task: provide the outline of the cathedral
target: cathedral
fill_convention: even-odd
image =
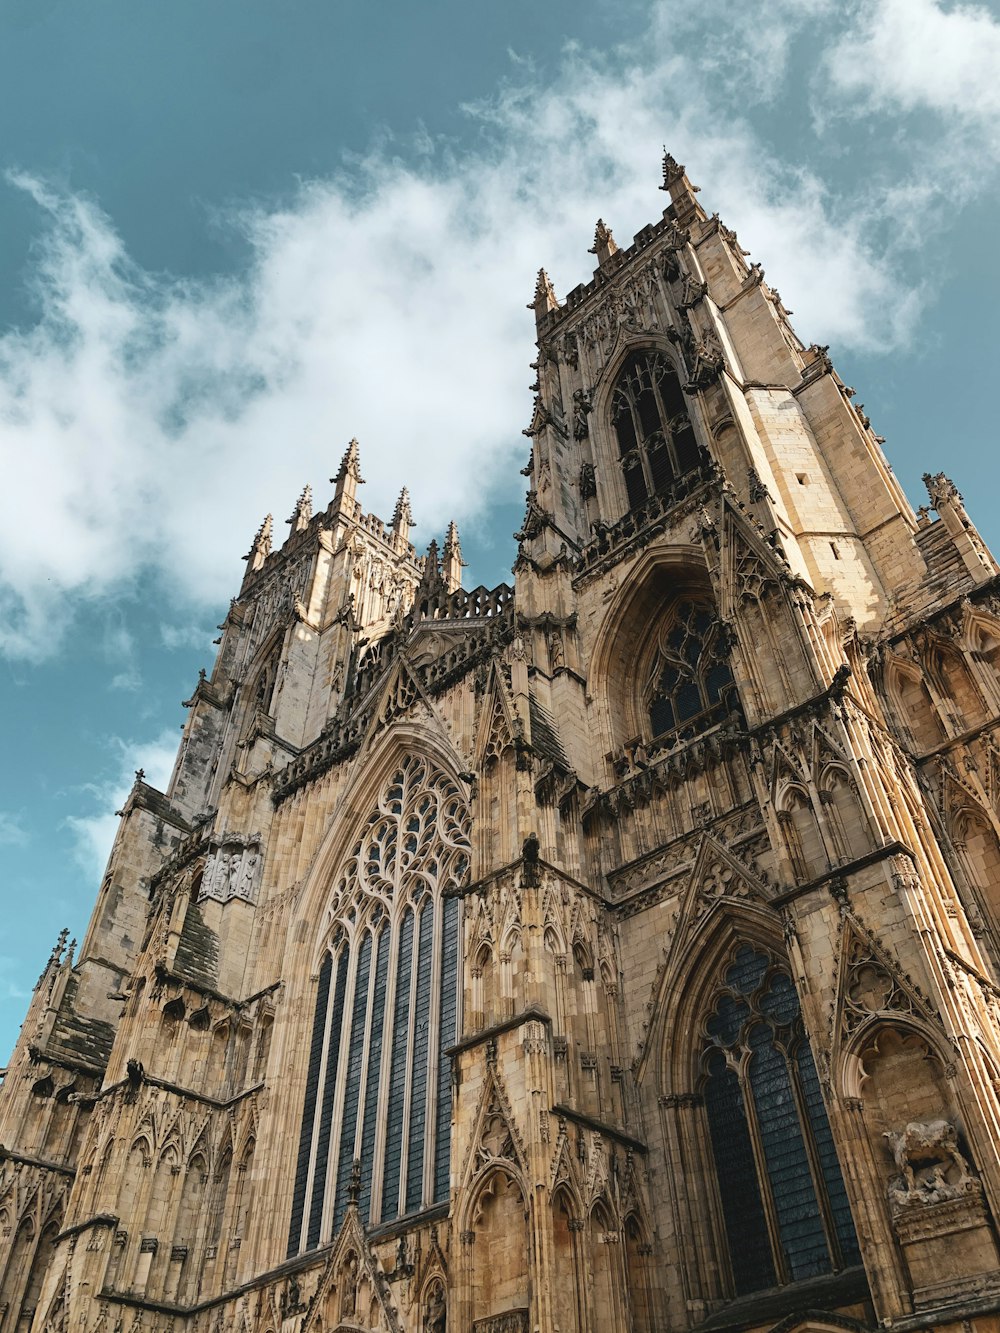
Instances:
[[[927,504],[912,509],[863,410],[821,346],[801,343],[778,293],[668,154],[663,215],[622,247],[598,221],[593,278],[560,298],[542,270],[533,297],[537,339],[527,498],[511,585],[465,590],[457,529],[419,555],[405,489],[388,523],[361,505],[363,458],[352,440],[322,509],[303,491],[280,543],[265,519],[222,627],[214,668],[194,685],[173,777],[161,793],[136,774],[86,936],[78,949],[61,937],[41,975],[0,1093],[0,1333],[731,1333],[996,1332],[1000,1327],[1000,569],[946,475],[926,476]]]

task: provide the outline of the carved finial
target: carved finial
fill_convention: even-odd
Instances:
[[[286,522],[291,526],[293,533],[300,531],[307,527],[312,517],[312,497],[311,486],[307,484],[299,496],[292,514]]]
[[[408,489],[404,486],[401,490],[395,506],[392,518],[392,526],[394,530],[398,531],[405,525],[408,529],[414,526]]]
[[[352,1166],[350,1183],[348,1189],[348,1202],[352,1205],[357,1206],[360,1197],[361,1187],[361,1173],[362,1165],[360,1159],[354,1159]]]
[[[267,557],[271,553],[272,543],[273,516],[269,513],[265,518],[256,534],[250,550],[247,555],[243,557],[249,563],[252,570],[257,570],[262,566]]]
[[[664,145],[662,162],[663,182],[660,188],[665,191],[669,191],[671,185],[684,176],[686,168],[680,163],[668,152]]]
[[[442,575],[449,592],[454,592],[461,584],[461,572],[466,563],[462,558],[461,548],[457,526],[453,520],[448,525],[443,549],[442,570]]]
[[[950,501],[956,501],[962,504],[962,497],[953,481],[942,472],[937,474],[923,474],[923,481],[927,490],[931,506],[938,509],[941,504]]]
[[[356,484],[365,484],[360,472],[360,457],[359,444],[357,438],[352,438],[344,454],[337,472],[336,476],[330,479],[333,484],[339,486],[349,477]]]
[[[554,288],[545,269],[541,268],[538,272],[533,301],[528,305],[528,309],[534,309],[538,314],[557,309],[559,304]]]
[[[599,218],[595,230],[594,243],[588,253],[594,254],[597,258],[599,266],[605,264],[618,250],[618,246],[614,240],[612,232],[603,219]]]

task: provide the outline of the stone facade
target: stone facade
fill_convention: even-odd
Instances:
[[[173,778],[162,794],[136,776],[87,936],[77,953],[61,939],[38,983],[0,1098],[0,1333],[275,1333],[722,1329],[997,1328],[1000,1309],[1000,570],[945,476],[928,477],[929,507],[912,511],[862,410],[821,347],[800,344],[778,294],[667,156],[668,209],[624,250],[599,222],[594,279],[560,301],[542,272],[533,303],[539,332],[528,495],[512,586],[463,591],[458,533],[417,556],[405,491],[388,526],[361,508],[358,445],[350,444],[325,510],[302,494],[279,548],[268,518],[256,537],[209,676],[198,680]]]

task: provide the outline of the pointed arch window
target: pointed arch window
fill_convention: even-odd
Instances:
[[[350,1198],[357,1197],[364,1225],[386,1222],[447,1199],[450,1170],[450,1062],[446,1053],[458,1032],[460,901],[454,894],[468,876],[470,818],[468,808],[455,782],[423,758],[408,755],[380,796],[337,876],[328,915],[330,943],[320,964],[288,1244],[289,1255],[329,1240],[341,1224]]]
[[[611,423],[616,437],[630,509],[637,509],[651,496],[669,489],[680,479],[704,462],[704,454],[696,442],[677,372],[664,354],[654,349],[644,349],[630,354],[618,375],[611,397]]]
[[[693,734],[723,720],[733,710],[739,711],[739,700],[723,641],[722,628],[714,609],[707,601],[683,599],[675,603],[660,624],[647,676],[646,703],[651,733],[655,739],[685,728]]]
[[[735,1291],[737,1296],[830,1272],[861,1262],[858,1244],[815,1065],[801,1019],[798,998],[789,973],[772,955],[746,944],[738,948],[722,978],[705,1031],[702,1086]]]

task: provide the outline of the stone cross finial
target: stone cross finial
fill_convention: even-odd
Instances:
[[[360,470],[360,452],[357,438],[352,438],[344,454],[336,475],[329,480],[335,485],[334,506],[338,509],[345,509],[352,513],[355,500],[357,486],[365,483]]]

